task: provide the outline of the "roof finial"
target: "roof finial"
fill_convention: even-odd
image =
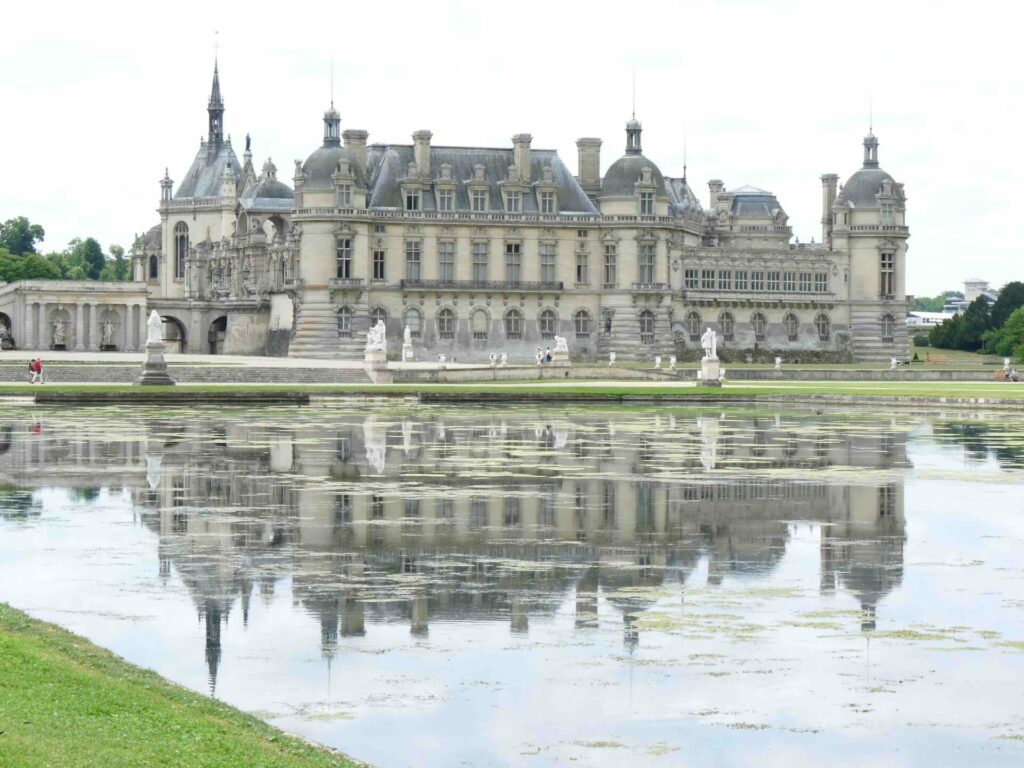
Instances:
[[[869,93],[869,134],[873,134],[873,95]]]
[[[687,133],[684,127],[683,144],[683,161],[684,159],[683,167],[683,173],[682,180],[685,185],[687,181]]]
[[[334,104],[334,57],[332,53],[331,62],[331,66],[330,85],[331,89],[330,96],[330,105],[333,110]]]
[[[219,48],[219,31],[215,29],[215,41],[214,45],[215,53],[215,70],[218,62]]]
[[[632,71],[632,118],[635,119],[636,90],[636,69],[634,63]]]

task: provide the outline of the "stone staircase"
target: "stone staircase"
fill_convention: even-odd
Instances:
[[[352,329],[350,337],[339,338],[337,306],[330,301],[328,296],[314,296],[305,296],[301,303],[296,303],[295,330],[288,349],[288,357],[330,359],[363,360],[365,337],[368,328],[368,309],[364,301],[353,305]]]
[[[651,361],[659,354],[664,358],[664,365],[668,365],[668,357],[675,353],[675,345],[667,310],[660,307],[654,308],[655,314],[654,339],[652,344],[641,343],[640,334],[640,324],[637,308],[631,306],[617,307],[612,324],[612,333],[603,333],[603,326],[599,330],[597,345],[597,362],[607,362],[609,353],[615,351],[617,360],[627,361],[632,360]]]
[[[859,362],[874,362],[887,363],[894,357],[903,360],[909,356],[909,336],[903,312],[886,303],[871,304],[852,304],[850,308],[850,326],[854,359]],[[894,341],[890,343],[883,343],[881,337],[881,325],[880,318],[888,312],[894,316]]]

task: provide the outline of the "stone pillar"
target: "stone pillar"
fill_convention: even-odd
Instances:
[[[148,334],[146,306],[142,304],[137,304],[138,311],[137,332],[137,349],[141,351],[144,350]]]
[[[99,351],[101,338],[99,328],[100,305],[94,301],[90,306],[89,317],[89,340],[88,349],[94,351]]]
[[[121,306],[123,311],[122,334],[121,333],[122,339],[120,346],[121,351],[126,351],[130,349],[130,330],[131,324],[130,311],[130,307],[127,303]]]
[[[23,337],[20,341],[19,347],[22,349],[33,349],[34,345],[33,336],[34,338],[35,323],[34,318],[35,304],[28,300],[25,304],[25,317],[24,322]]]
[[[84,306],[82,302],[78,302],[76,305],[75,328],[75,337],[74,350],[83,350],[85,347],[84,343],[85,331]]]

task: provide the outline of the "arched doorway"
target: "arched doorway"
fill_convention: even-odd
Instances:
[[[184,353],[187,349],[187,340],[185,326],[181,321],[174,317],[163,315],[163,339],[167,353]]]
[[[0,312],[0,349],[13,349],[15,346],[12,333],[12,324],[10,318],[4,313]]]
[[[208,336],[209,350],[210,354],[223,354],[224,340],[226,335],[227,321],[227,316],[222,316],[215,319],[209,326]]]

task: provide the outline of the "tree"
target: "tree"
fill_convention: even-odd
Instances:
[[[985,334],[985,340],[986,348],[1002,356],[1019,356],[1024,355],[1024,307],[1020,307],[1012,313],[1002,326],[992,330]]]
[[[130,279],[131,268],[131,264],[124,256],[124,250],[121,246],[115,245],[110,245],[109,250],[112,258],[107,260],[102,269],[99,276],[99,280],[120,281],[126,281]]]
[[[992,306],[991,311],[992,327],[997,329],[1001,327],[1015,310],[1024,305],[1024,282],[1013,281],[1004,285],[1000,292],[999,297]]]
[[[31,224],[25,216],[9,219],[0,225],[0,247],[8,251],[10,255],[18,256],[28,253],[35,253],[35,243],[44,239],[45,233],[43,227],[37,224]]]
[[[15,256],[9,253],[6,249],[0,248],[0,279],[9,282],[20,280],[31,280],[58,279],[62,276],[60,270],[46,258],[34,253],[30,253],[20,256]]]
[[[76,266],[80,266],[88,279],[98,279],[106,260],[100,245],[94,238],[89,237],[81,241],[72,241],[70,258]]]
[[[968,307],[964,313],[958,336],[955,342],[955,347],[962,350],[976,352],[981,348],[983,335],[992,328],[992,324],[989,304],[983,296],[978,296]]]
[[[952,349],[957,348],[956,341],[960,334],[960,328],[962,324],[962,317],[959,315],[954,315],[953,317],[943,321],[942,323],[932,328],[929,332],[929,341],[931,346],[937,348]]]
[[[941,312],[948,298],[953,297],[963,298],[962,293],[955,291],[945,291],[935,297],[915,297],[913,311],[937,312]]]

